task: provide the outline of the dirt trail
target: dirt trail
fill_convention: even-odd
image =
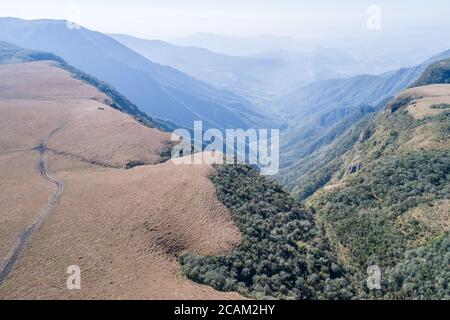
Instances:
[[[0,152],[0,155],[7,155],[17,153],[31,151],[35,150],[33,149],[18,149],[20,150],[15,150],[4,152]]]
[[[0,77],[7,87],[0,89],[0,126],[2,133],[0,137],[0,163],[2,167],[0,185],[5,189],[1,194],[0,229],[0,299],[238,299],[243,297],[235,293],[224,293],[189,281],[183,274],[177,257],[184,252],[217,255],[232,251],[241,241],[241,236],[228,210],[217,198],[215,186],[208,178],[214,169],[209,165],[181,166],[171,162],[160,163],[161,151],[170,146],[170,135],[144,126],[131,117],[102,103],[107,97],[94,88],[73,78],[70,74],[46,62],[0,66]],[[82,290],[67,290],[67,277],[66,270],[68,265],[79,265],[82,273]],[[147,164],[126,170],[126,165],[134,162]],[[8,155],[22,149],[23,154]]]
[[[46,180],[52,183],[57,187],[46,206],[34,222],[24,230],[20,236],[18,241],[11,251],[9,255],[3,263],[0,269],[0,286],[3,283],[13,269],[25,248],[28,244],[31,238],[43,225],[49,213],[58,202],[62,195],[64,190],[64,183],[48,175],[47,170],[47,165],[45,152],[46,152],[48,143],[53,135],[63,128],[67,124],[65,124],[53,130],[35,150],[40,153],[39,167],[41,176]]]

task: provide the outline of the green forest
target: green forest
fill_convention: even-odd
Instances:
[[[355,294],[351,284],[346,277],[342,266],[338,263],[322,233],[315,224],[313,216],[276,183],[259,175],[258,171],[246,165],[226,165],[218,167],[216,172],[211,178],[216,186],[219,198],[230,210],[244,237],[242,245],[231,253],[224,256],[200,256],[189,254],[182,256],[180,260],[185,274],[190,278],[200,283],[212,285],[216,290],[229,291],[236,291],[246,296],[261,299],[349,299]]]
[[[201,256],[187,253],[179,258],[184,272],[190,279],[222,291],[236,291],[245,296],[263,299],[450,299],[450,226],[448,221],[450,206],[450,112],[447,104],[436,104],[429,107],[440,112],[414,118],[407,108],[423,98],[415,96],[400,96],[388,103],[384,111],[361,118],[338,139],[334,146],[320,155],[322,160],[294,191],[293,196],[276,182],[260,176],[257,170],[247,165],[220,165],[211,179],[215,184],[219,198],[229,209],[244,238],[242,244],[229,254],[220,256]],[[426,70],[418,83],[434,83],[447,76],[447,70],[436,69],[436,64]],[[381,272],[380,279],[381,290],[369,290],[367,286],[368,268],[376,265]]]

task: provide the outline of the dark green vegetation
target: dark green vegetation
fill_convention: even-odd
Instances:
[[[386,107],[386,111],[393,113],[397,111],[399,109],[408,105],[413,101],[413,97],[406,95],[408,96],[401,96],[401,95],[393,99],[388,103]]]
[[[290,152],[283,154],[284,159],[280,173],[277,179],[285,186],[290,189],[295,196],[300,200],[304,200],[310,196],[319,189],[328,183],[331,179],[344,165],[342,157],[361,137],[361,132],[367,125],[376,109],[369,107],[361,107],[353,110],[341,120],[332,125],[325,121],[323,126],[319,127],[312,132],[311,129],[297,135],[298,140],[294,143],[299,148],[292,148]],[[296,160],[289,160],[295,158]]]
[[[422,237],[430,237],[438,235],[430,235],[425,222],[418,220],[408,221],[408,225],[401,225],[398,219],[407,214],[409,210],[424,205],[431,210],[437,201],[447,199],[450,195],[450,154],[446,152],[420,152],[402,155],[388,156],[380,162],[375,163],[364,169],[357,175],[349,180],[342,190],[332,192],[316,199],[314,206],[319,208],[318,212],[323,219],[331,224],[334,231],[341,244],[350,249],[349,255],[354,265],[358,267],[365,267],[375,264],[382,266],[391,266],[401,259],[406,248],[411,248],[410,244],[414,243]]]
[[[448,224],[450,205],[450,154],[449,150],[450,132],[450,113],[445,111],[438,116],[417,120],[413,119],[402,104],[393,114],[387,113],[378,115],[373,121],[371,136],[363,142],[359,142],[347,156],[350,160],[357,152],[364,167],[353,175],[347,173],[343,178],[335,181],[341,185],[332,191],[321,191],[312,197],[308,203],[325,229],[335,248],[339,250],[339,255],[348,270],[354,270],[354,281],[361,281],[368,266],[377,265],[383,270],[382,291],[377,294],[386,298],[408,298],[441,299],[450,297],[448,262],[450,258],[447,250],[449,233]],[[427,135],[428,141],[435,141],[441,144],[430,143],[419,147],[410,142],[425,128],[433,128]],[[364,294],[365,290],[361,290],[360,294]]]
[[[4,42],[0,41],[0,64],[17,63],[21,62],[40,61],[47,60],[54,61],[63,62],[63,60],[54,54],[35,50],[30,50],[24,49],[14,45]]]
[[[424,72],[421,76],[411,87],[417,87],[426,85],[437,84],[445,84],[450,83],[450,59],[446,59],[434,63],[429,66]]]
[[[421,152],[398,158],[393,156],[361,171],[343,190],[318,197],[310,211],[302,207],[275,183],[264,178],[248,166],[220,166],[212,179],[217,188],[220,200],[227,205],[244,237],[242,245],[229,254],[222,256],[202,256],[187,254],[179,258],[186,276],[197,282],[210,285],[221,291],[237,291],[244,295],[261,299],[275,298],[282,299],[347,299],[351,298],[438,299],[449,298],[449,247],[450,241],[448,233],[428,228],[426,223],[412,219],[399,226],[396,222],[410,210],[419,206],[431,209],[437,201],[450,198],[450,154],[446,152]],[[334,245],[340,244],[350,249],[343,268],[311,214],[315,210],[325,228],[332,229],[329,235]],[[365,286],[366,268],[371,265],[379,265],[382,271],[382,291],[369,292]],[[417,240],[424,241],[425,245],[416,245]]]
[[[284,116],[290,128],[282,134],[282,143],[280,147],[281,161],[281,169],[277,179],[292,192],[301,201],[310,196],[321,187],[330,182],[332,177],[343,168],[342,155],[358,140],[359,130],[366,125],[368,120],[374,112],[382,110],[391,99],[412,84],[420,77],[427,82],[435,82],[446,77],[428,77],[423,71],[433,69],[438,71],[436,61],[449,58],[450,51],[446,51],[417,66],[398,70],[377,75],[362,75],[345,79],[336,79],[314,82],[301,88],[277,102],[277,106]],[[392,105],[393,109],[397,109],[409,101],[397,101]],[[445,72],[436,71],[429,74],[444,74]]]
[[[450,238],[447,234],[447,237],[438,237],[434,239],[426,246],[406,252],[405,258],[392,269],[390,270],[386,298],[403,299],[428,299],[432,298],[445,299],[450,299],[450,290],[449,286],[450,272]]]
[[[450,104],[435,104],[437,105],[433,105],[429,108],[433,109],[437,109],[441,110],[450,109]]]
[[[304,299],[392,298],[449,299],[449,264],[450,148],[450,115],[447,104],[431,106],[436,111],[417,121],[406,111],[406,106],[420,97],[402,96],[389,102],[384,113],[375,114],[387,103],[386,99],[412,83],[425,65],[376,76],[365,76],[310,84],[279,106],[290,117],[290,127],[282,152],[285,156],[281,180],[294,192],[295,199],[276,183],[259,176],[256,170],[244,165],[219,167],[212,179],[216,186],[219,198],[230,210],[243,236],[243,243],[232,252],[221,256],[202,256],[187,254],[179,257],[186,275],[197,282],[208,284],[219,290],[234,291],[256,298]],[[37,43],[56,50],[101,78],[110,80],[134,100],[148,108],[159,108],[160,114],[181,118],[190,123],[193,115],[201,111],[203,118],[224,128],[236,124],[247,126],[260,116],[243,106],[244,101],[226,93],[221,93],[168,68],[157,66],[130,52],[107,37],[83,29],[69,36],[79,35],[83,41],[66,41],[77,48],[90,48],[83,52],[59,47],[60,43],[50,36],[47,43],[39,37],[30,40],[29,45]],[[42,52],[25,50],[2,43],[0,47],[1,62],[6,63],[41,60],[51,60],[72,73],[75,77],[96,87],[110,97],[105,103],[130,114],[146,125],[168,130],[172,124],[152,119],[110,86],[68,65],[58,57]],[[430,66],[414,85],[449,83],[449,59]],[[377,265],[382,269],[381,291],[369,291],[365,286],[367,266]],[[62,25],[41,22],[28,27],[42,35],[57,34]],[[112,60],[97,49],[99,43],[107,48],[116,54]],[[129,168],[143,163],[130,161]],[[199,106],[200,110],[188,110],[188,106]],[[11,32],[2,35],[15,38]],[[305,201],[306,207],[296,201]],[[133,75],[125,79],[124,74]]]
[[[358,130],[362,128],[373,113],[382,109],[391,98],[410,85],[421,73],[425,68],[424,64],[413,68],[408,68],[376,76],[363,75],[347,79],[339,79],[316,82],[302,88],[297,92],[279,102],[280,108],[289,120],[290,129],[283,134],[281,149],[281,169],[277,179],[291,191],[299,200],[303,200],[325,185],[342,165],[341,156],[358,140],[359,134]]]
[[[307,161],[295,169],[301,171],[303,184],[294,188],[297,198],[305,200],[306,208],[299,204],[275,183],[259,176],[257,172],[245,166],[221,166],[212,178],[217,188],[220,200],[229,208],[244,237],[242,245],[226,256],[206,257],[188,254],[180,258],[185,274],[193,280],[210,285],[219,290],[234,291],[256,298],[344,299],[348,298],[377,299],[450,299],[450,226],[449,222],[450,202],[450,112],[445,105],[438,106],[439,114],[430,114],[422,119],[415,119],[408,111],[407,106],[423,97],[401,96],[389,102],[382,113],[366,112],[362,108],[358,114],[350,112],[355,122],[330,127],[317,140],[311,139],[304,149],[296,151]],[[377,266],[381,269],[381,290],[369,290],[366,285],[368,267]]]
[[[180,258],[185,274],[190,278],[198,282],[211,285],[218,290],[237,291],[248,296],[258,298],[303,299],[346,299],[353,296],[353,289],[345,277],[345,272],[331,252],[327,242],[315,224],[313,216],[299,204],[277,184],[259,175],[257,171],[246,165],[226,165],[218,168],[212,179],[216,186],[219,198],[230,210],[243,235],[243,243],[230,254],[222,256],[199,256],[188,254]]]

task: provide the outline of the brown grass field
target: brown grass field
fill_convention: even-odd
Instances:
[[[196,284],[184,278],[177,260],[178,255],[187,251],[205,254],[218,254],[228,252],[241,242],[240,234],[226,208],[218,201],[214,186],[207,177],[214,169],[208,165],[176,165],[171,161],[161,164],[159,152],[169,144],[169,134],[143,126],[130,117],[102,103],[109,99],[94,88],[72,78],[70,74],[54,66],[49,62],[33,62],[0,66],[0,175],[0,261],[5,261],[22,231],[35,221],[55,192],[56,186],[42,177],[39,170],[39,152],[33,149],[48,138],[46,155],[47,174],[64,184],[64,193],[51,209],[42,227],[31,238],[12,271],[0,287],[0,299],[233,299],[242,297],[235,293],[220,293],[209,287]],[[71,265],[79,265],[81,270],[81,290],[67,290],[67,267]],[[148,164],[127,170],[123,168],[129,161],[139,161]]]
[[[431,85],[414,88],[406,90],[401,94],[404,96],[408,96],[417,97],[419,98],[414,99],[407,108],[407,111],[416,119],[422,119],[429,116],[435,116],[441,113],[445,112],[445,110],[436,109],[430,108],[434,105],[441,104],[450,104],[450,85],[446,84],[438,84],[434,85]]]

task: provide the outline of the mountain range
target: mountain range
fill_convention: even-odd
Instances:
[[[218,89],[170,67],[160,65],[152,62],[113,39],[101,33],[92,31],[82,27],[76,28],[69,28],[66,21],[59,20],[33,20],[29,21],[13,18],[0,18],[0,40],[26,48],[51,52],[59,56],[71,65],[95,77],[112,85],[140,108],[144,112],[152,116],[171,121],[185,127],[192,128],[194,120],[203,120],[205,128],[212,127],[220,129],[258,127],[267,123],[267,118],[256,112],[251,103],[229,92]]]
[[[165,151],[172,147],[169,134],[140,121],[123,96],[104,83],[75,69],[54,55],[2,43],[0,47],[0,105],[2,134],[0,138],[0,175],[2,184],[0,222],[0,299],[7,299],[236,299],[266,297],[286,298],[286,290],[279,290],[287,285],[289,296],[313,299],[324,297],[351,297],[351,287],[317,226],[311,213],[301,206],[280,186],[260,175],[255,168],[242,164],[212,166],[207,164],[182,166],[165,157]],[[83,270],[83,286],[78,290],[70,290],[65,271]],[[258,278],[250,277],[249,271],[264,277],[265,270],[274,274],[270,291],[261,291]],[[284,271],[263,259],[269,254],[277,261],[284,258],[288,267]],[[324,293],[329,285],[339,287],[343,283],[350,287],[335,296],[334,292]],[[287,271],[301,280],[294,289],[283,275]],[[277,238],[271,235],[271,223],[282,233]],[[308,246],[314,251],[294,250],[291,241],[296,242],[299,249]],[[261,238],[254,237],[255,229]],[[36,274],[42,274],[36,283]]]
[[[449,234],[450,228],[449,180],[450,166],[449,156],[450,78],[450,58],[430,64],[413,85],[400,93],[378,112],[369,118],[356,131],[360,133],[355,142],[347,146],[340,157],[341,163],[331,176],[326,185],[307,200],[305,204],[314,210],[317,218],[322,224],[347,269],[354,270],[354,279],[364,279],[367,268],[377,266],[382,272],[381,292],[368,294],[375,298],[383,291],[383,298],[391,299],[449,299],[448,280],[450,276],[448,267],[450,242]],[[324,173],[322,168],[315,172],[317,177]]]
[[[292,51],[275,51],[260,53],[249,56],[234,56],[222,53],[216,53],[200,47],[177,46],[163,41],[141,39],[125,35],[111,35],[113,38],[152,61],[181,70],[200,80],[210,83],[217,87],[229,90],[241,95],[262,106],[267,113],[273,104],[272,100],[289,90],[304,84],[319,80],[341,77],[355,65],[356,61],[349,56],[332,49],[318,48],[310,52]]]
[[[177,41],[181,44],[202,45],[202,41],[225,46],[229,52],[134,38],[126,35],[107,35],[58,20],[25,20],[0,17],[0,299],[250,299],[313,300],[450,299],[450,223],[450,50],[437,54],[420,64],[378,74],[356,74],[373,59],[361,61],[338,49],[318,48],[303,55],[292,39],[268,36],[236,40],[205,34]],[[170,132],[179,127],[190,128],[195,120],[204,120],[204,128],[281,128],[281,168],[277,177],[264,177],[258,168],[241,162],[185,165],[170,157],[174,147]],[[80,290],[71,290],[67,277],[74,268],[83,273]],[[200,152],[180,160],[204,160],[211,153]],[[269,39],[283,50],[269,52],[263,39]],[[247,56],[232,55],[238,49]]]
[[[169,39],[169,42],[180,46],[197,47],[205,48],[216,53],[222,53],[233,56],[246,56],[258,54],[262,52],[266,52],[276,50],[286,50],[291,51],[300,49],[301,45],[294,39],[286,36],[280,36],[268,34],[246,37],[233,37],[220,35],[209,33],[196,33],[189,36]]]
[[[427,67],[438,59],[444,57],[449,57],[448,51],[432,57],[418,66],[396,70],[378,75],[362,75],[344,79],[335,79],[316,82],[300,88],[296,91],[278,101],[279,113],[283,115],[288,124],[289,129],[283,132],[283,137],[281,145],[281,168],[279,176],[279,180],[302,199],[309,196],[318,188],[324,185],[336,170],[340,157],[345,151],[344,146],[356,142],[359,137],[357,132],[353,131],[352,126],[362,127],[367,117],[384,107],[389,100],[408,87],[419,78]]]

